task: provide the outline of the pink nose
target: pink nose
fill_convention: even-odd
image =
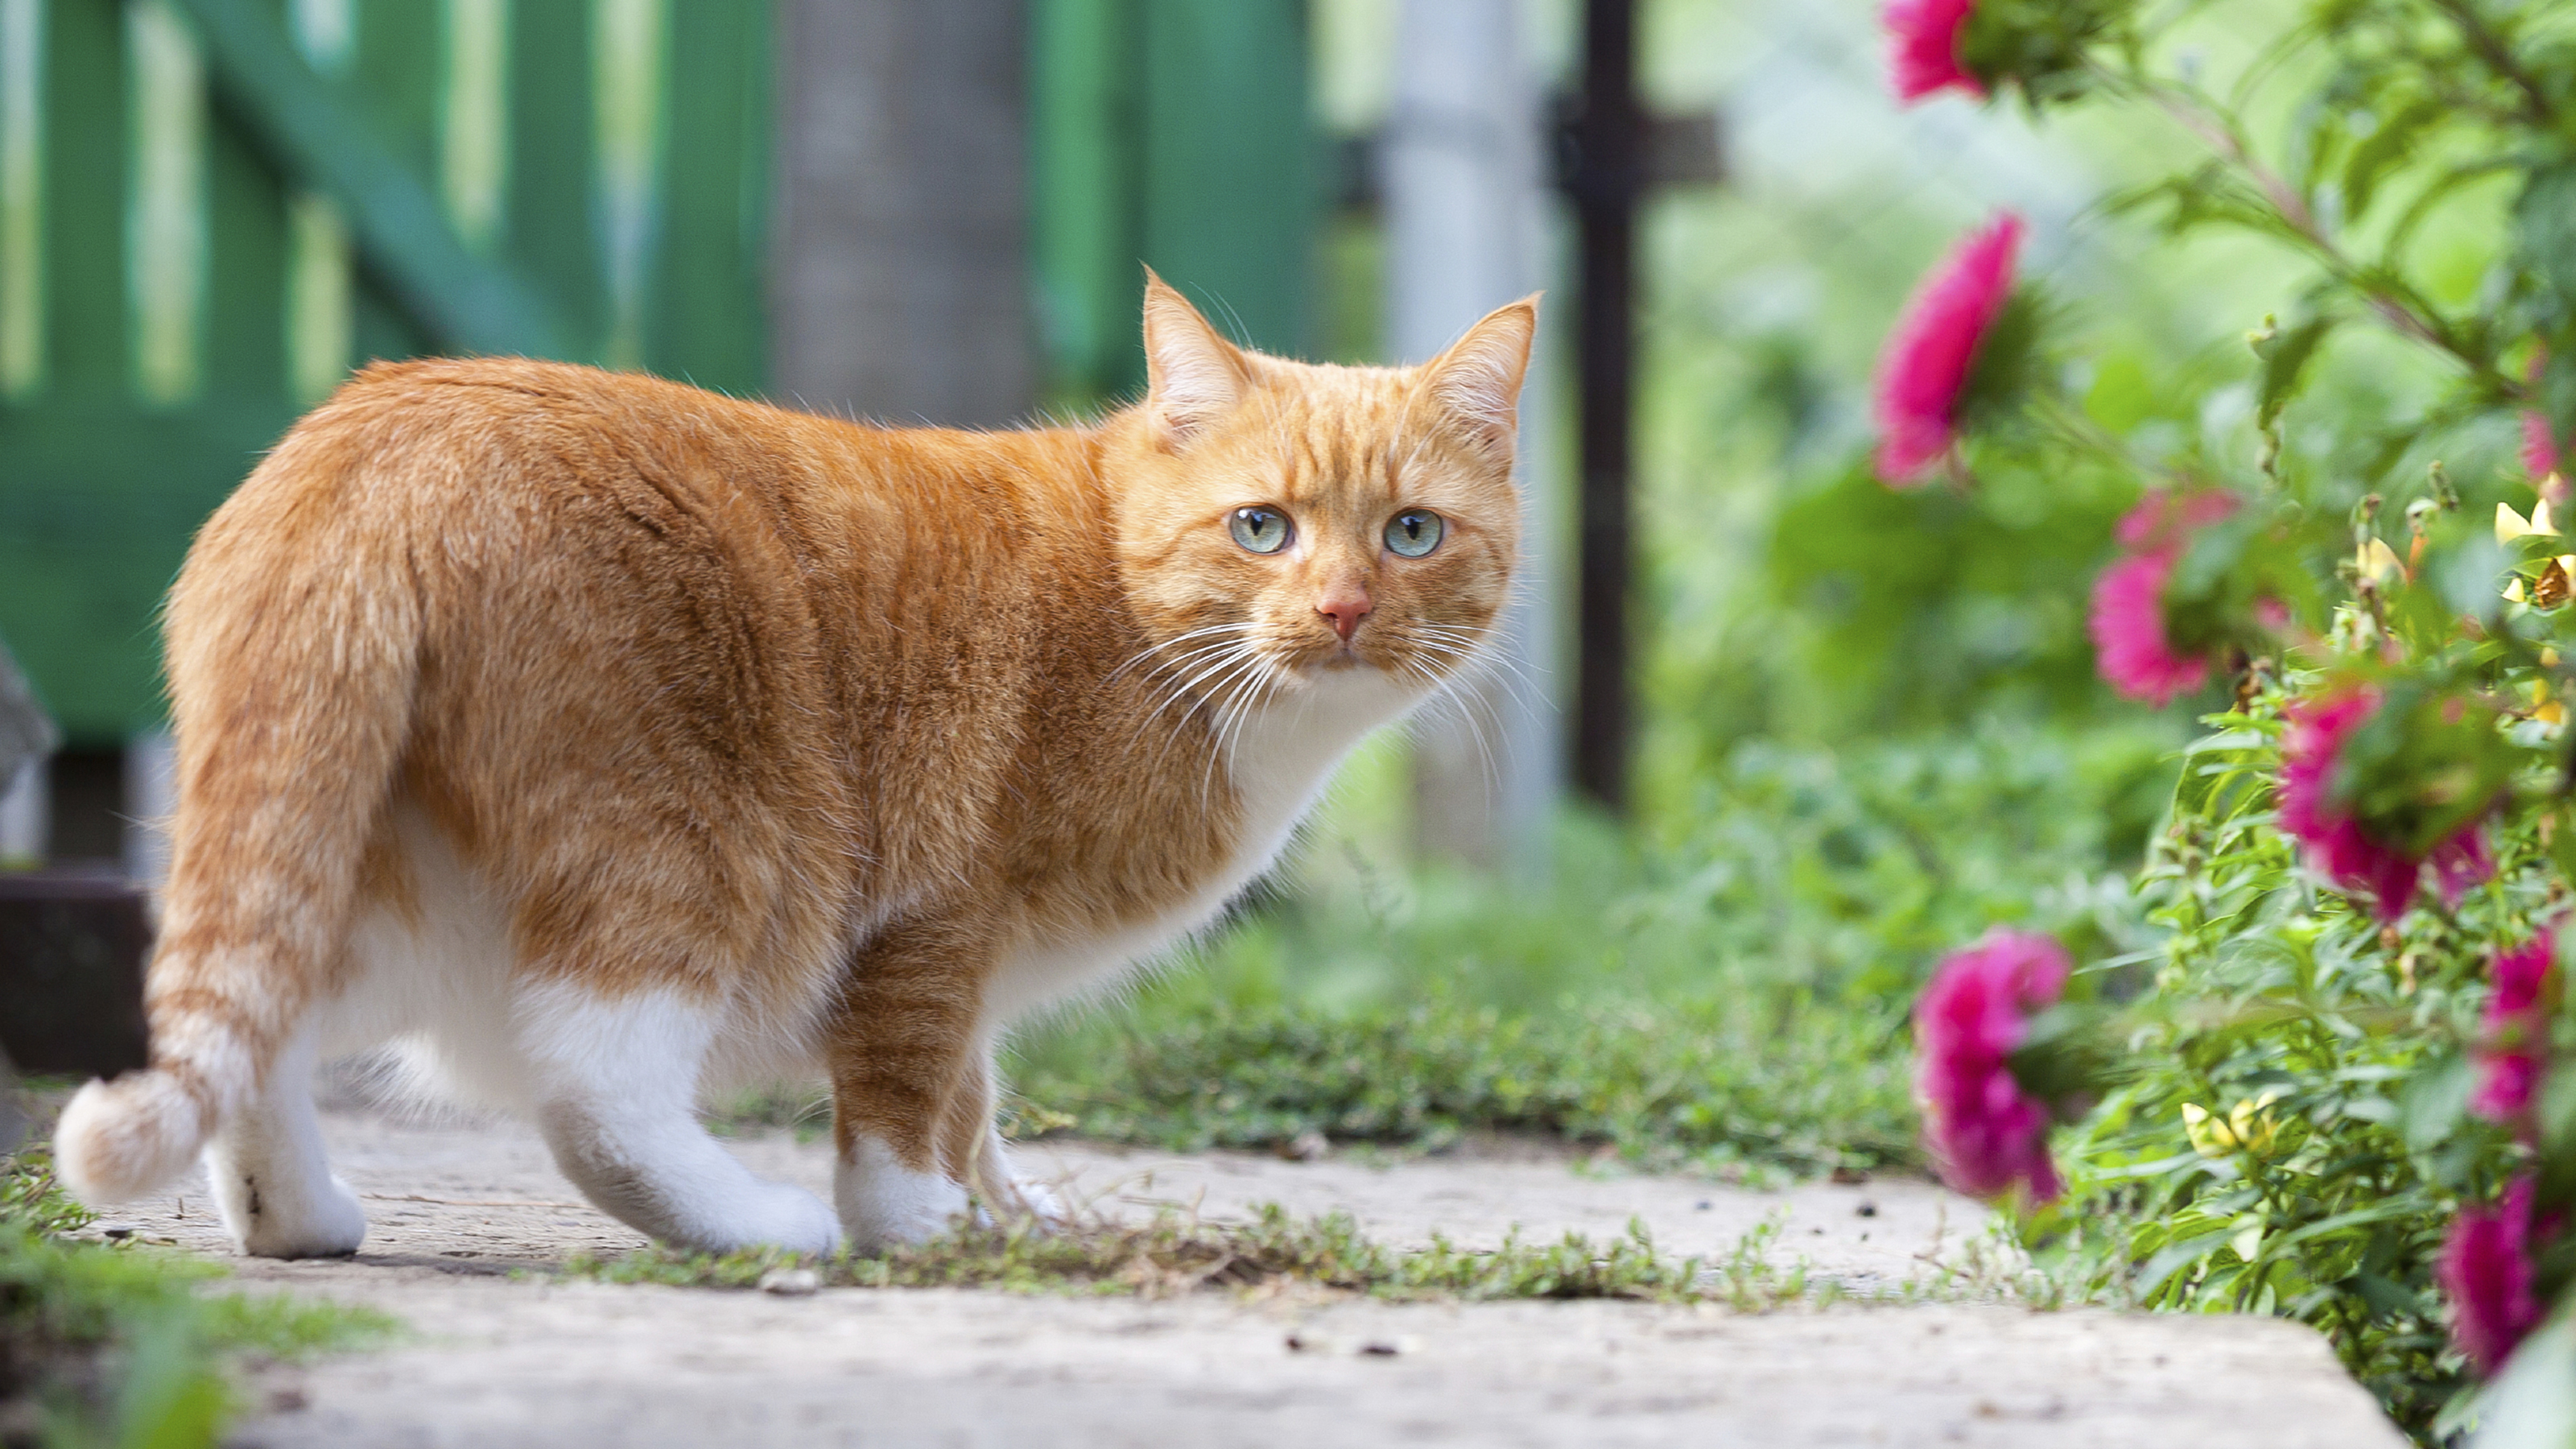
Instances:
[[[1344,643],[1348,643],[1361,623],[1372,610],[1372,602],[1364,589],[1352,588],[1326,594],[1317,604],[1315,611],[1330,623]]]

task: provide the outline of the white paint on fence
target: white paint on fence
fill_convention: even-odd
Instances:
[[[43,137],[45,0],[0,0],[0,398],[14,400],[28,396],[42,384],[44,369]]]

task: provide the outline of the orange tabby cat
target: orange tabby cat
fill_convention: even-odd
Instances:
[[[1015,1017],[1107,982],[1202,926],[1273,860],[1337,763],[1364,734],[1405,714],[1476,656],[1504,600],[1516,553],[1515,406],[1535,319],[1534,298],[1497,310],[1437,360],[1411,370],[1307,366],[1236,349],[1156,278],[1143,303],[1149,393],[1096,427],[988,433],[876,429],[725,398],[651,378],[512,359],[374,365],[298,425],[203,529],[170,598],[165,632],[181,779],[161,938],[149,972],[152,1067],[81,1089],[59,1124],[59,1168],[92,1201],[159,1189],[200,1154],[241,1249],[271,1257],[351,1253],[366,1229],[359,1201],[328,1172],[308,1088],[315,1059],[391,1041],[453,1090],[530,1116],[566,1175],[606,1212],[689,1248],[870,1246],[932,1235],[977,1192],[1003,1208],[1038,1206],[1010,1176],[993,1124],[995,1042]],[[693,1116],[712,1085],[824,1074],[835,1101],[836,1205],[750,1175]]]

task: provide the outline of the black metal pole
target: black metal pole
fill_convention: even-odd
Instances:
[[[1635,217],[1644,182],[1645,125],[1635,89],[1635,0],[1586,0],[1584,12],[1584,80],[1574,134],[1573,198],[1578,235],[1577,339],[1580,479],[1577,696],[1572,771],[1577,788],[1614,813],[1626,812],[1632,729],[1628,611],[1631,573],[1630,470]]]

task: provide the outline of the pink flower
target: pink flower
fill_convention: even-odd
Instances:
[[[1955,445],[1961,396],[1970,377],[1980,345],[2010,295],[2015,272],[2015,255],[2025,224],[2008,211],[1960,244],[1923,282],[1905,308],[1881,356],[1874,389],[1874,414],[1881,435],[1874,462],[1881,479],[1898,487],[1920,482]]]
[[[2475,1055],[2480,1075],[2469,1106],[2477,1114],[2499,1122],[2518,1122],[2529,1114],[2546,1066],[2546,992],[2554,959],[2554,932],[2496,954],[2492,962],[2494,989],[2485,1011],[2482,1040]]]
[[[2205,656],[2183,656],[2172,650],[2166,630],[2162,594],[2193,530],[2232,513],[2237,501],[2229,494],[2207,491],[2177,497],[2169,492],[2153,493],[2122,519],[2117,531],[2121,542],[2133,550],[2103,572],[2093,590],[2088,623],[2096,647],[2098,671],[2121,695],[2163,706],[2175,696],[2197,688],[2207,679],[2209,664]]]
[[[2341,892],[2366,891],[2373,897],[2379,919],[2394,922],[2412,901],[2425,860],[2378,840],[2331,799],[2331,781],[2343,743],[2379,706],[2376,690],[2358,689],[2293,703],[2287,710],[2288,727],[2283,738],[2278,817],[2281,828],[2305,843],[2309,862]],[[2445,901],[2455,904],[2465,889],[2490,875],[2493,868],[2475,824],[2466,825],[2434,847],[2429,857]]]
[[[2199,688],[2208,677],[2207,657],[2177,655],[2171,648],[2165,631],[2162,592],[2179,556],[2172,551],[2157,551],[2122,557],[2099,577],[2093,591],[2088,624],[2097,652],[2097,670],[2121,695],[2162,707],[2175,696]]]
[[[2522,440],[2521,459],[2529,475],[2536,480],[2561,471],[2562,452],[2548,416],[2538,408],[2528,408],[2521,413]],[[2526,378],[2536,392],[2547,363],[2547,354],[2545,350],[2534,355],[2526,370]]]
[[[1999,932],[1944,959],[1916,1004],[1914,1018],[1918,1064],[1918,1090],[1925,1108],[1927,1143],[1944,1180],[1961,1192],[1992,1198],[2023,1182],[2038,1201],[2056,1197],[2061,1186],[2046,1148],[2047,1108],[2021,1090],[2006,1061],[2028,1036],[2029,1018],[2059,1000],[2071,965],[2060,943],[2044,935]]]
[[[1959,58],[1960,38],[1976,0],[1889,0],[1881,14],[1889,36],[1890,83],[1900,101],[1911,102],[1945,89],[1956,88],[1983,99],[1987,88],[1965,69]]]
[[[2534,1182],[2528,1175],[2516,1179],[2495,1209],[2462,1207],[2450,1229],[2436,1265],[2436,1278],[2453,1308],[2452,1341],[2482,1374],[2492,1374],[2542,1316],[2533,1291],[2533,1267],[2528,1250]]]
[[[2536,409],[2523,411],[2521,418],[2523,437],[2521,459],[2529,474],[2536,480],[2561,471],[2561,452],[2547,417]]]

